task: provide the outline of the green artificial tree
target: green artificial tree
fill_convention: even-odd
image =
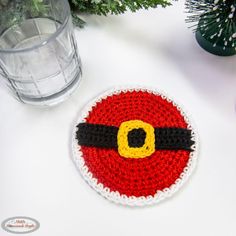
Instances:
[[[189,14],[186,21],[189,23],[194,23],[193,27],[196,31],[196,39],[200,46],[209,52],[217,55],[224,56],[228,56],[236,54],[236,0],[186,0],[186,7]]]
[[[100,15],[115,14],[119,14],[123,13],[128,10],[130,10],[134,12],[140,9],[156,8],[159,5],[163,7],[165,7],[171,5],[170,1],[166,0],[69,0],[70,6],[71,4],[72,13],[75,23],[80,26],[84,23],[79,16],[80,13],[84,13]]]

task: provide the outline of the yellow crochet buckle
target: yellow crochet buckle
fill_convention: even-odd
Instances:
[[[122,122],[119,128],[117,136],[118,151],[120,155],[126,158],[144,158],[149,156],[155,152],[155,138],[154,127],[151,125],[147,123],[140,120],[130,120],[128,121]],[[138,129],[141,128],[146,132],[146,136],[144,144],[142,147],[129,147],[128,138],[128,133],[134,129]]]

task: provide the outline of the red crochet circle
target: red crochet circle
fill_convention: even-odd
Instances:
[[[119,155],[118,150],[93,147],[88,147],[82,146],[81,149],[83,158],[88,169],[96,179],[111,191],[116,191],[129,197],[132,196],[138,197],[151,195],[154,196],[157,191],[170,187],[180,176],[187,164],[190,157],[190,152],[181,150],[176,151],[166,150],[157,150],[149,157],[137,159],[133,158],[125,158]],[[109,96],[96,104],[89,113],[86,119],[87,123],[110,125],[119,127],[122,122],[130,120],[141,120],[150,124],[154,127],[174,127],[187,128],[187,124],[180,112],[173,104],[160,96],[149,92],[136,91],[130,92],[123,92]]]

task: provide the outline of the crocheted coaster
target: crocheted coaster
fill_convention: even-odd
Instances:
[[[102,195],[108,199],[118,203],[129,205],[143,205],[156,203],[165,198],[170,196],[179,189],[186,180],[192,171],[196,161],[196,138],[192,127],[184,112],[170,99],[156,91],[142,88],[134,88],[109,91],[96,99],[85,108],[77,121],[73,134],[73,154],[74,160],[82,175],[91,186]]]

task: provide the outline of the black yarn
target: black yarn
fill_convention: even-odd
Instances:
[[[191,147],[194,143],[195,142],[191,140],[192,135],[190,130],[182,128],[155,128],[155,147],[156,149],[167,150],[187,150],[191,151]]]
[[[117,139],[118,127],[113,126],[109,126],[98,124],[81,123],[77,125],[78,129],[76,133],[76,137],[79,145],[86,146],[108,148],[117,148]],[[186,129],[182,128],[168,127],[163,128],[155,128],[155,146],[156,150],[185,150],[192,151],[191,146],[195,143],[191,139],[192,137],[191,130]],[[145,142],[146,132],[141,128],[139,129],[134,129],[128,133],[128,143],[130,147],[138,147],[136,148],[142,147]]]
[[[137,129],[135,129],[131,130],[128,134],[128,141],[129,147],[142,147],[144,145],[146,136],[146,132],[141,128]]]
[[[76,136],[78,140],[78,144],[80,145],[89,146],[101,147],[108,148],[117,148],[117,138],[118,128],[113,126],[108,126],[97,124],[96,124],[81,123],[77,125],[78,129]]]

